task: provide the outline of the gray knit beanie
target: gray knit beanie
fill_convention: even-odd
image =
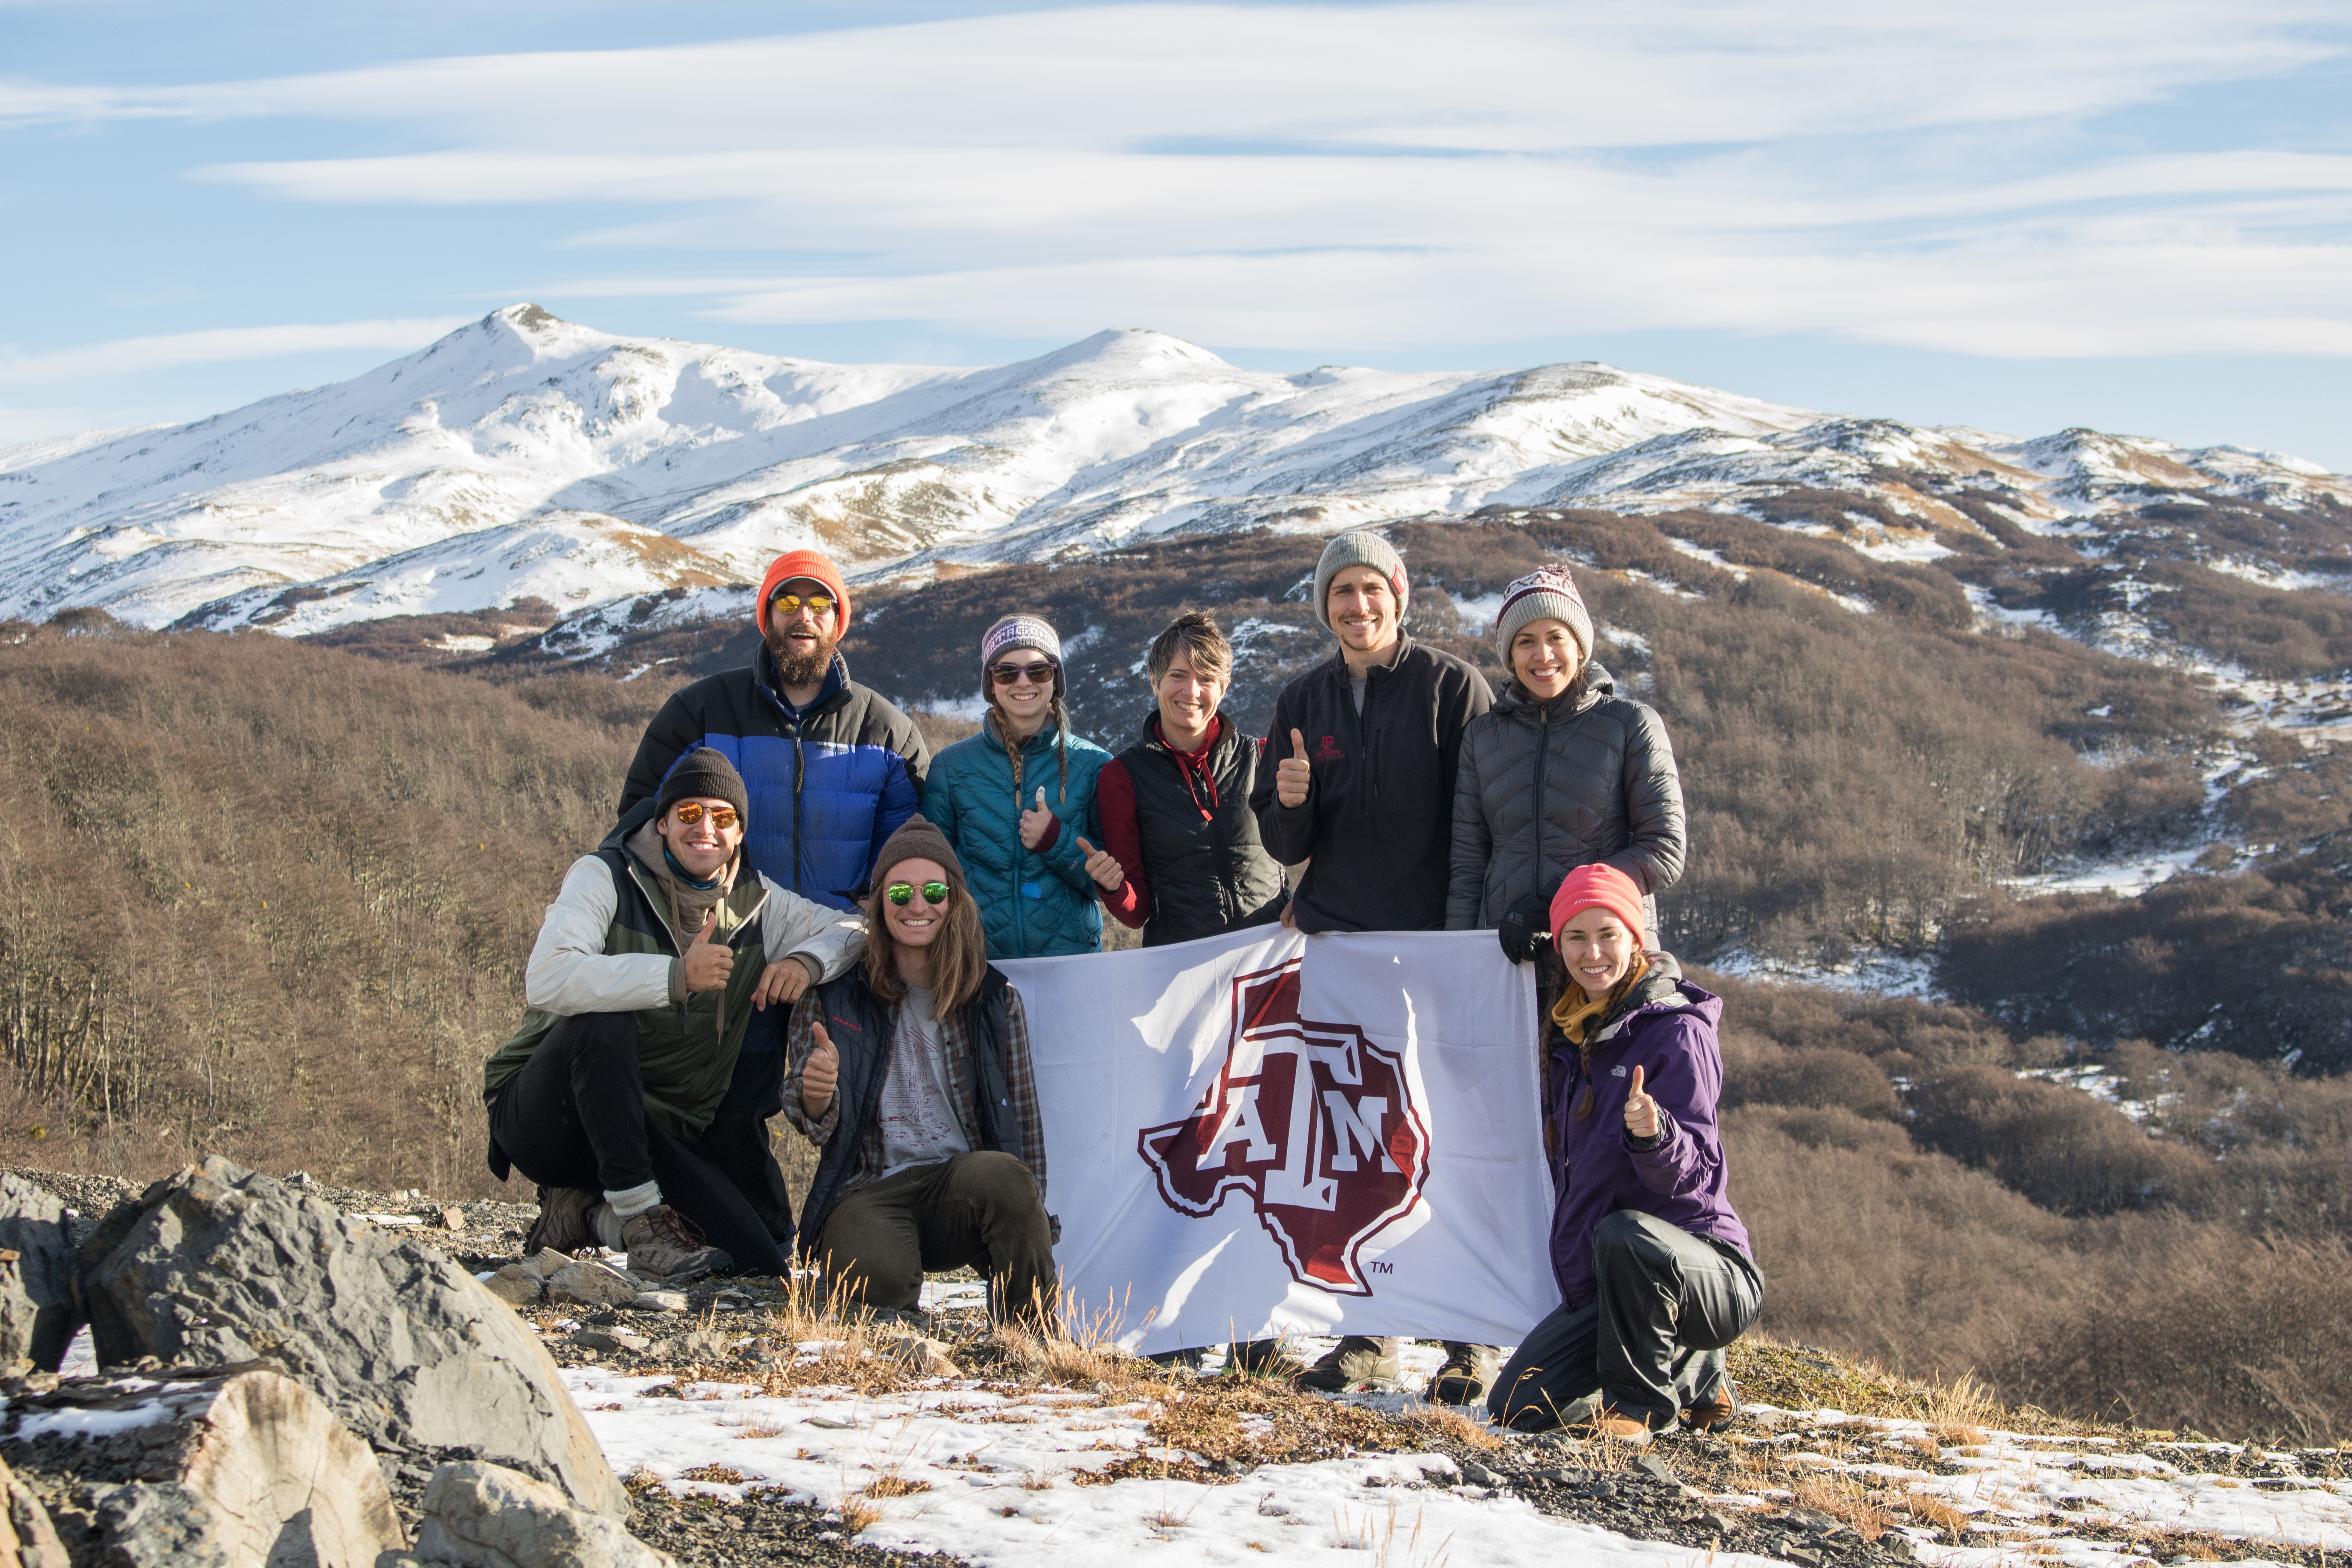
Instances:
[[[1533,621],[1550,617],[1565,623],[1578,645],[1582,660],[1590,661],[1595,635],[1591,620],[1571,574],[1565,566],[1548,565],[1508,583],[1496,622],[1496,644],[1507,665],[1511,642],[1517,632]]]
[[[1317,564],[1314,582],[1314,608],[1318,620],[1328,628],[1328,596],[1333,578],[1344,568],[1359,565],[1372,567],[1388,576],[1398,601],[1400,622],[1403,616],[1409,595],[1409,583],[1401,556],[1387,541],[1369,531],[1352,531],[1332,537]]]

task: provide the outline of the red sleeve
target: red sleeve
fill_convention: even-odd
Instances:
[[[1099,893],[1105,907],[1125,925],[1133,930],[1145,925],[1151,907],[1148,887],[1143,879],[1140,836],[1133,784],[1122,761],[1115,758],[1101,768],[1097,779],[1096,807],[1106,847],[1119,863],[1126,879],[1118,890]]]

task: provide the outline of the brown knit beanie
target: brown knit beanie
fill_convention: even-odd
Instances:
[[[964,893],[966,886],[961,861],[944,832],[919,814],[908,819],[885,842],[875,860],[870,886],[881,887],[898,864],[909,859],[923,858],[936,862],[945,869],[950,888],[955,893]]]

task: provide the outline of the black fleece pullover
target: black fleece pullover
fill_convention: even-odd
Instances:
[[[1474,666],[1406,637],[1389,665],[1370,669],[1362,714],[1356,713],[1345,657],[1338,654],[1291,680],[1279,694],[1251,802],[1267,853],[1287,866],[1312,859],[1294,900],[1297,925],[1305,931],[1442,929],[1445,924],[1454,795],[1464,730],[1494,700],[1487,683]],[[1309,797],[1296,810],[1280,805],[1276,795],[1276,763],[1294,756],[1292,730],[1302,731],[1311,766]]]

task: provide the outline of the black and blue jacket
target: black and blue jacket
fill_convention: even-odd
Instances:
[[[915,723],[886,698],[852,681],[838,652],[820,694],[804,708],[795,710],[777,689],[772,654],[762,645],[750,667],[705,678],[673,693],[648,726],[628,772],[619,806],[623,820],[650,804],[678,759],[705,745],[726,755],[746,781],[750,809],[743,851],[750,866],[782,887],[834,908],[848,909],[885,840],[916,812],[930,758]]]

